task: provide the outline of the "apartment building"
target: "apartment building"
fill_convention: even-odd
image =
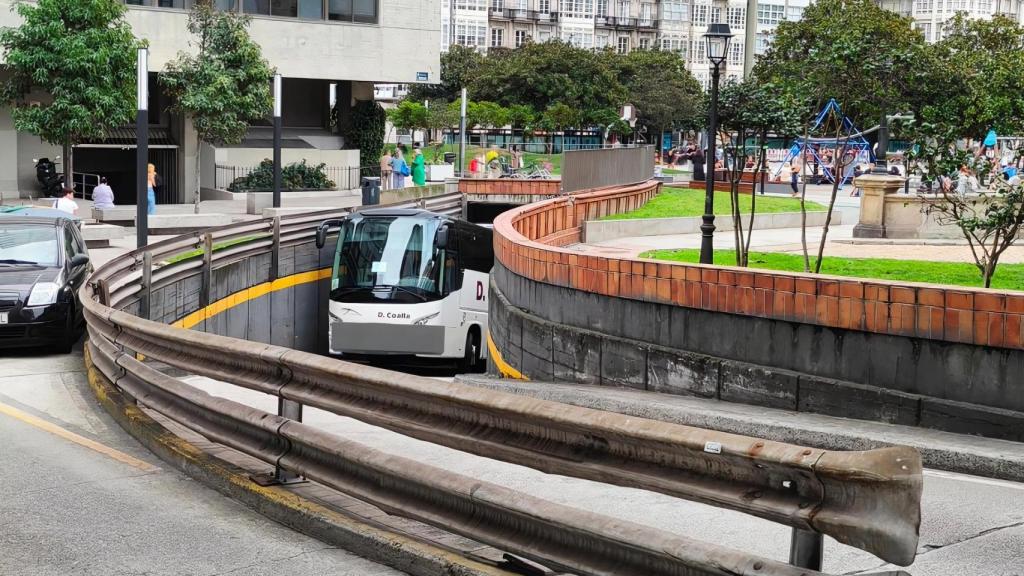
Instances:
[[[251,15],[250,35],[261,47],[265,58],[283,77],[284,161],[326,162],[333,167],[358,166],[358,150],[346,150],[344,141],[330,125],[331,98],[336,98],[342,119],[357,101],[374,99],[376,83],[403,84],[438,81],[440,70],[441,32],[439,18],[441,0],[215,0],[217,8]],[[218,187],[216,165],[252,166],[271,156],[271,132],[269,119],[252,126],[246,139],[240,146],[215,148],[204,145],[197,149],[195,133],[189,120],[168,113],[171,102],[159,89],[158,75],[179,51],[190,50],[186,16],[192,0],[124,0],[128,5],[127,18],[136,36],[150,41],[150,157],[167,183],[165,194],[157,203],[191,202],[194,197],[196,156],[202,161],[203,191]],[[14,131],[9,111],[0,106],[0,194],[10,197],[37,195],[33,158],[59,156],[59,148],[41,142],[38,137]],[[75,172],[95,173],[109,177],[120,202],[133,203],[135,142],[134,126],[125,126],[101,141],[81,143],[75,150]],[[0,0],[0,26],[18,26],[18,16],[10,9],[17,0]]]
[[[881,6],[913,19],[915,27],[921,30],[928,42],[936,42],[942,39],[946,22],[959,12],[964,12],[969,18],[989,19],[998,14],[1007,16],[1019,22],[1024,18],[1020,8],[1020,0],[878,0]]]

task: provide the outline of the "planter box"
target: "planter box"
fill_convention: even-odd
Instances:
[[[435,182],[442,182],[449,178],[453,178],[455,173],[455,169],[454,165],[448,164],[435,164],[426,166],[426,176],[428,181]]]

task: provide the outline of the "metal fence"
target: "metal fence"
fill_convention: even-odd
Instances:
[[[361,187],[361,176],[380,176],[380,166],[351,167],[347,166],[327,166],[323,169],[327,178],[336,185],[330,190],[349,190]],[[222,190],[228,190],[231,184],[241,178],[247,177],[261,167],[257,166],[243,166],[215,165],[215,188]]]
[[[426,464],[390,456],[290,420],[203,393],[178,378],[159,371],[139,357],[276,396],[288,402],[316,407],[444,446],[561,475],[655,491],[768,519],[794,528],[794,546],[820,547],[822,533],[901,565],[913,562],[918,541],[922,480],[920,454],[907,447],[854,452],[832,452],[600,411],[362,366],[294,350],[177,328],[146,319],[153,290],[185,278],[200,277],[200,306],[209,306],[215,267],[247,257],[270,253],[275,263],[279,248],[312,242],[319,222],[348,212],[327,211],[240,223],[169,239],[122,256],[100,267],[80,291],[90,337],[87,349],[92,362],[107,379],[145,405],[207,437],[286,470],[352,494],[372,504],[565,571],[582,574],[814,576],[817,572],[556,504]],[[435,210],[457,212],[462,198],[452,194],[394,205],[428,205]],[[121,310],[138,300],[139,317]],[[230,240],[242,241],[218,251],[212,247]],[[193,258],[168,258],[198,248]]]
[[[636,147],[569,151],[565,153],[562,168],[562,190],[566,193],[609,186],[641,182],[651,179],[654,173],[654,146],[649,146]]]
[[[96,174],[74,172],[72,176],[72,186],[75,192],[74,196],[91,200],[92,196],[92,192],[100,182],[100,175]]]

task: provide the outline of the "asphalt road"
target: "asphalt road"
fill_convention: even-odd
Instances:
[[[0,352],[0,574],[25,576],[134,575],[323,575],[386,576],[403,574],[285,528],[170,469],[123,432],[95,403],[84,375],[81,355],[49,356]]]
[[[640,490],[623,488],[547,474],[426,443],[309,407],[304,410],[304,422],[388,453],[397,454],[554,501],[762,555],[780,561],[787,561],[790,529],[742,514]],[[906,570],[913,576],[1024,576],[1024,484],[929,470],[925,474],[921,539],[916,562]],[[826,572],[836,574],[862,574],[897,569],[870,554],[826,539]],[[206,391],[271,412],[276,411],[276,399],[260,393],[194,376],[190,381]]]

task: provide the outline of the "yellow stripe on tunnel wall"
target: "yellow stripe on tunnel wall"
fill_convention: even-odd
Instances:
[[[502,357],[488,331],[487,336],[487,343],[489,354],[489,359],[494,363],[502,377],[520,380],[529,380],[523,374],[505,362]]]
[[[261,297],[270,293],[305,284],[330,278],[332,271],[329,267],[279,278],[271,282],[265,282],[230,295],[213,303],[208,306],[190,314],[171,325],[176,327],[190,329],[204,321],[243,303]]]

